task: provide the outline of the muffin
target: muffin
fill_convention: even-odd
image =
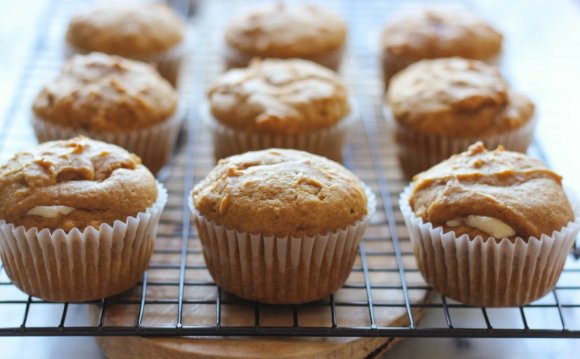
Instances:
[[[167,6],[159,3],[155,4],[102,4],[82,10],[74,15],[70,20],[66,34],[67,51],[69,55],[96,52],[101,52],[141,61],[155,64],[160,74],[175,86],[178,80],[180,68],[185,51],[185,26],[181,18]]]
[[[349,117],[350,111],[347,89],[335,73],[312,62],[298,59],[290,60],[267,59],[269,60],[254,60],[248,68],[230,70],[215,81],[208,91],[209,112],[204,115],[213,132],[215,157],[219,159],[248,151],[275,147],[300,149],[327,157],[340,162],[342,158],[342,151],[348,127],[351,122]]]
[[[147,167],[155,173],[168,161],[173,150],[183,117],[182,113],[178,110],[178,95],[172,86],[156,72],[154,68],[147,64],[101,53],[92,53],[88,55],[76,55],[65,63],[58,77],[43,87],[34,101],[32,122],[39,142],[70,138],[80,134],[121,146],[139,155]]]
[[[383,71],[385,86],[388,86],[390,80],[394,74],[413,63],[425,59],[452,57],[460,57],[479,60],[493,64],[497,64],[502,47],[502,35],[482,18],[460,7],[438,5],[440,6],[417,8],[396,14],[387,24],[381,34],[380,44],[382,55]]]
[[[480,140],[489,148],[494,148],[501,144],[511,151],[525,152],[532,140],[534,125],[534,104],[525,96],[511,89],[497,68],[491,66],[479,61],[460,58],[444,58],[446,59],[423,60],[410,66],[396,75],[391,82],[387,95],[387,100],[394,123],[400,161],[404,174],[409,178],[419,172],[423,171],[455,154],[466,150],[470,144]]]
[[[225,31],[225,40],[226,44],[225,57],[227,67],[246,67],[253,58],[301,58],[313,61],[336,71],[339,68],[347,36],[347,25],[341,17],[333,12],[313,5],[276,3],[254,8],[240,14],[231,20]]]
[[[359,179],[339,164],[319,156],[296,150],[270,149],[233,156],[220,161],[207,177],[195,186],[192,192],[190,205],[202,244],[204,256],[210,273],[218,285],[241,298],[274,304],[295,304],[319,300],[333,293],[343,285],[352,269],[359,243],[375,209],[374,195]]]
[[[136,284],[147,267],[152,251],[160,215],[167,199],[167,193],[163,186],[157,183],[150,171],[142,165],[139,157],[119,147],[83,137],[78,137],[65,141],[46,142],[31,150],[18,153],[0,167],[0,255],[7,274],[18,288],[30,295],[51,301],[80,301],[95,300],[122,292]]]
[[[560,176],[545,167],[542,162],[519,153],[507,151],[502,147],[489,152],[480,141],[466,151],[447,160],[418,175],[401,195],[400,206],[408,229],[420,272],[431,286],[443,294],[468,305],[500,307],[525,305],[543,296],[554,288],[580,227],[580,207],[577,200],[563,190]]]

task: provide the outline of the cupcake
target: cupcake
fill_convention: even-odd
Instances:
[[[275,147],[298,149],[321,155],[340,162],[348,126],[350,109],[346,87],[334,72],[309,61],[303,60],[254,60],[248,68],[231,70],[222,75],[208,90],[209,114],[205,114],[213,133],[216,160],[222,158],[252,150],[257,150]]]
[[[420,272],[432,287],[443,294],[468,305],[500,307],[525,305],[545,295],[554,288],[580,227],[580,206],[577,200],[563,190],[560,176],[546,168],[544,164],[523,154],[507,151],[501,147],[489,152],[480,141],[471,146],[468,150],[449,159],[416,176],[411,184],[401,195],[400,207],[408,229]]]
[[[30,295],[51,301],[82,301],[95,300],[125,291],[137,283],[149,263],[160,215],[167,199],[167,193],[163,186],[157,183],[150,171],[142,165],[139,158],[119,147],[83,137],[77,137],[66,141],[46,142],[31,150],[18,153],[0,167],[0,255],[7,274],[16,286]]]
[[[96,52],[101,52],[141,61],[155,64],[160,74],[175,86],[178,80],[182,59],[185,53],[184,48],[185,26],[180,17],[164,4],[103,4],[90,8],[84,9],[73,16],[69,23],[66,35],[67,51],[69,55]]]
[[[358,251],[358,245],[375,209],[374,195],[359,179],[339,164],[319,156],[296,150],[270,149],[230,157],[220,161],[204,180],[195,186],[192,192],[190,205],[202,244],[204,257],[209,271],[218,285],[241,298],[274,304],[295,304],[319,300],[333,293],[341,287],[350,273]]]
[[[423,59],[428,59],[450,57],[460,57],[479,60],[493,64],[497,63],[502,47],[502,35],[483,19],[461,7],[441,6],[409,9],[394,16],[386,25],[381,35],[380,44],[382,55],[384,82],[387,87],[394,74],[411,64]]]
[[[387,100],[394,123],[400,162],[404,173],[409,179],[415,174],[425,170],[455,154],[466,150],[470,144],[480,140],[489,148],[494,148],[501,144],[511,151],[525,152],[532,140],[534,125],[534,104],[525,96],[512,90],[497,68],[491,66],[479,61],[460,58],[444,58],[446,59],[423,60],[410,66],[396,75],[391,82],[387,95]]]
[[[67,61],[56,79],[44,86],[34,101],[32,121],[39,142],[70,138],[80,134],[118,145],[139,155],[150,170],[155,173],[168,161],[173,150],[182,121],[183,115],[178,109],[178,96],[174,88],[149,65],[115,56],[98,53],[92,53],[88,55],[77,55]]]
[[[276,3],[249,10],[232,19],[225,31],[225,40],[226,44],[225,57],[227,67],[246,67],[253,58],[301,58],[313,61],[336,71],[339,68],[347,36],[347,25],[341,17],[331,11],[313,5]]]

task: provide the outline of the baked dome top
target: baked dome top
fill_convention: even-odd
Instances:
[[[474,59],[487,60],[495,56],[501,51],[502,43],[502,35],[482,18],[460,7],[440,5],[420,8],[410,9],[395,16],[389,21],[382,32],[381,41],[382,48],[389,53],[411,59],[420,59],[459,56]]]
[[[192,192],[193,204],[200,213],[216,223],[241,232],[260,233],[267,235],[301,237],[305,235],[322,234],[344,228],[363,218],[367,213],[367,198],[361,183],[357,177],[339,164],[320,156],[297,150],[271,149],[261,151],[249,152],[221,160],[205,179],[195,186]]]
[[[80,136],[69,140],[46,142],[32,149],[18,153],[0,167],[0,219],[18,226],[68,230],[76,227],[82,230],[88,226],[98,226],[103,223],[111,224],[116,220],[124,221],[127,217],[136,215],[153,205],[157,197],[157,189],[156,180],[146,167],[141,164],[140,158],[117,146],[93,140]]]
[[[405,126],[424,134],[433,134],[452,137],[480,137],[518,128],[530,120],[534,112],[534,104],[525,96],[512,90],[497,68],[477,60],[471,60],[455,57],[420,61],[411,65],[394,76],[390,83],[387,95],[387,99],[395,119]]]
[[[480,141],[470,147],[466,152],[453,156],[428,170],[415,176],[409,201],[414,213],[425,222],[431,222],[434,227],[441,226],[447,231],[455,231],[458,235],[467,233],[473,236],[480,234],[486,238],[490,236],[499,239],[506,237],[520,237],[526,240],[532,236],[540,238],[542,234],[551,235],[554,231],[558,231],[575,218],[572,208],[562,187],[560,176],[547,168],[542,162],[520,153],[507,151],[501,147],[489,152]]]
[[[290,4],[278,3],[250,9],[234,18],[227,27],[225,36],[227,44],[237,49],[259,57],[276,57],[280,58],[303,57],[311,57],[320,53],[335,50],[343,46],[347,36],[347,29],[345,21],[332,11],[309,4]]]
[[[156,55],[171,49],[183,41],[185,29],[183,22],[179,16],[167,6],[163,4],[102,4],[80,11],[71,18],[66,35],[67,42],[76,48],[87,52],[96,51],[128,57],[146,57]]]
[[[64,127],[98,131],[119,132],[142,129],[170,119],[176,111],[178,100],[177,91],[151,66],[144,63],[101,53],[92,53],[88,55],[76,55],[66,62],[57,78],[44,86],[37,96],[33,104],[33,111],[41,119]]]
[[[344,118],[350,111],[347,89],[336,73],[310,61],[297,59],[285,60],[268,59],[266,60],[254,60],[248,68],[230,70],[220,77],[209,89],[208,98],[211,111],[216,120],[230,127],[246,131],[287,135],[311,132],[332,126]]]

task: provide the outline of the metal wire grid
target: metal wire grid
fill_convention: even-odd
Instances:
[[[14,326],[0,321],[0,335],[160,335],[312,336],[495,337],[580,337],[580,286],[576,277],[580,271],[580,264],[570,258],[555,291],[526,307],[503,309],[472,308],[436,294],[434,302],[424,302],[428,289],[418,272],[407,233],[396,203],[398,195],[406,184],[397,165],[394,147],[382,112],[382,92],[375,46],[376,35],[385,16],[403,2],[324,2],[340,10],[349,20],[351,31],[350,47],[343,74],[350,87],[360,115],[360,125],[354,129],[345,153],[345,163],[377,193],[377,212],[363,242],[352,274],[343,289],[323,301],[297,306],[270,306],[241,300],[221,291],[209,277],[204,264],[199,241],[189,217],[187,203],[188,190],[213,167],[211,140],[195,109],[203,102],[206,85],[221,72],[220,50],[222,25],[242,2],[206,1],[200,8],[201,13],[193,19],[195,45],[181,93],[184,100],[191,105],[188,127],[183,136],[183,145],[162,177],[169,190],[170,199],[161,222],[155,251],[151,264],[142,281],[132,292],[91,304],[51,303],[27,296],[16,289],[0,268],[0,319],[3,311],[21,311],[22,315]],[[27,120],[30,103],[40,86],[52,78],[61,64],[60,46],[63,25],[71,12],[80,5],[76,0],[56,3],[48,9],[45,35],[41,36],[31,56],[29,66],[0,133],[1,158],[5,159],[12,153],[35,143]],[[130,324],[109,324],[107,314],[119,307],[130,307],[135,315]],[[163,325],[148,321],[151,308],[168,307],[174,320]],[[55,324],[35,323],[35,313],[39,307],[50,307],[55,314]],[[99,307],[96,323],[79,320],[86,306]],[[189,309],[207,306],[214,315],[210,318],[195,318]],[[309,315],[327,312],[327,324],[309,326]],[[416,316],[422,312],[431,312],[429,323],[420,324]],[[517,318],[517,323],[503,321],[507,317]],[[243,320],[231,313],[244,314]],[[286,319],[281,325],[281,312]],[[268,322],[275,316],[276,323]]]

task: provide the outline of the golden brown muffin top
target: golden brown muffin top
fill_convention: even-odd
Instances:
[[[235,17],[226,28],[225,38],[228,45],[238,50],[260,57],[269,57],[286,58],[301,57],[308,58],[318,54],[335,50],[343,46],[346,40],[347,32],[347,27],[345,22],[340,16],[329,10],[308,4],[291,4],[277,3],[251,9]]]
[[[517,128],[528,122],[534,113],[534,105],[527,97],[512,91],[498,69],[480,61],[460,58],[442,58],[444,59],[423,60],[413,64],[400,72],[391,80],[387,95],[387,100],[393,113],[395,120],[409,128],[422,133],[453,137],[472,137],[483,136]]]
[[[176,111],[178,96],[173,87],[155,71],[153,67],[147,64],[101,53],[90,53],[92,54],[74,56],[65,63],[58,77],[43,88],[37,96],[33,104],[34,113],[43,120],[66,127],[88,130],[120,132],[145,128],[168,120]]]
[[[157,196],[157,182],[147,168],[142,165],[140,158],[117,146],[93,140],[81,136],[65,141],[46,142],[33,149],[15,154],[8,162],[0,166],[0,218],[17,226],[44,228],[55,230],[61,228],[67,231],[75,227],[81,230],[88,226],[98,227],[102,222],[112,225],[115,220],[125,221],[127,217],[136,215],[150,207],[155,203]]]
[[[182,43],[184,36],[184,24],[180,17],[164,4],[102,4],[91,8],[84,9],[73,16],[70,21],[66,35],[66,39],[69,44],[84,52],[98,51],[133,58],[141,58],[157,55]]]
[[[490,25],[478,16],[462,8],[446,6],[439,6],[415,9],[398,14],[384,28],[381,39],[381,44],[384,51],[391,54],[417,60],[421,59],[458,56],[468,58],[486,60],[498,55],[502,46],[502,35]]]
[[[194,205],[200,213],[216,223],[238,231],[258,234],[301,237],[307,235],[322,234],[344,228],[363,218],[367,213],[367,200],[365,192],[358,178],[339,164],[323,157],[296,150],[270,149],[261,151],[249,152],[221,160],[205,179],[195,186],[192,193]]]
[[[248,68],[230,70],[220,77],[209,89],[208,96],[211,112],[217,120],[227,126],[245,131],[289,135],[311,132],[332,126],[349,114],[350,110],[346,87],[335,73],[313,62],[298,59],[288,60],[253,60]]]
[[[522,237],[525,241],[531,236],[538,238],[543,234],[549,235],[567,225],[575,217],[571,206],[562,188],[560,176],[545,167],[542,162],[520,153],[507,151],[500,147],[493,151],[488,151],[480,141],[470,147],[466,152],[453,156],[449,159],[416,176],[413,180],[413,189],[409,201],[416,215],[426,222],[432,223],[434,227],[441,226],[447,231],[455,231],[458,235],[466,233],[473,237],[480,234],[485,238],[490,236],[496,239]]]

